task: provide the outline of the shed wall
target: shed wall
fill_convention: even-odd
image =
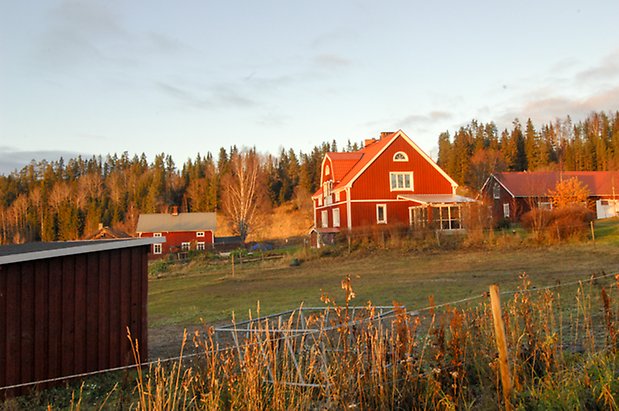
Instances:
[[[140,359],[147,360],[147,254],[150,246],[140,246],[120,249],[65,256],[0,266],[0,331],[0,387],[100,370],[135,363],[127,335],[127,327],[133,339],[138,339]],[[8,395],[18,394],[27,390],[12,390]]]

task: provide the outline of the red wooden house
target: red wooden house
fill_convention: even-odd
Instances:
[[[382,133],[379,139],[368,139],[361,150],[348,153],[326,153],[321,170],[321,188],[312,196],[314,212],[314,227],[311,234],[313,244],[317,246],[329,242],[338,231],[376,226],[383,227],[409,225],[415,229],[432,228],[440,230],[458,230],[462,228],[462,204],[473,200],[456,194],[457,183],[451,178],[401,130]]]
[[[484,184],[481,190],[481,195],[485,203],[491,207],[493,220],[496,224],[502,221],[517,222],[523,214],[535,207],[542,208],[552,208],[552,200],[549,193],[554,189],[559,181],[576,177],[589,191],[588,206],[595,212],[598,219],[619,216],[619,172],[615,171],[539,171],[537,172],[501,172],[491,175]]]
[[[201,212],[191,213],[178,213],[175,208],[172,213],[150,214],[141,214],[139,217],[136,232],[138,237],[165,237],[165,242],[158,244],[153,244],[151,258],[157,258],[172,252],[187,252],[191,250],[204,250],[213,246],[214,242],[214,234],[216,227],[216,213],[210,213]]]

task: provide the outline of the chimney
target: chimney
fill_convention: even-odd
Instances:
[[[373,138],[369,138],[371,139],[365,139],[364,142],[364,147],[367,147],[372,144],[376,142],[377,140]]]
[[[171,206],[171,215],[174,216],[178,216],[179,212],[178,211],[178,206]]]
[[[380,135],[380,139],[382,139],[389,136],[393,134],[395,132],[388,131],[390,132],[381,132]]]

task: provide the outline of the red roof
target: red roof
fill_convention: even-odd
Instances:
[[[588,189],[591,196],[610,196],[615,194],[619,194],[619,172],[615,171],[544,171],[542,172],[507,172],[495,173],[494,176],[514,197],[546,196],[550,190],[554,190],[556,186],[557,182],[575,177],[579,179]]]
[[[359,151],[355,152],[347,153],[334,152],[330,152],[325,155],[331,160],[332,170],[333,179],[336,183],[342,180],[342,179],[359,160],[363,157],[363,153]]]

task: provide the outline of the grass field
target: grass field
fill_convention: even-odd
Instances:
[[[351,275],[357,296],[355,304],[362,305],[369,301],[379,305],[390,305],[394,300],[412,309],[427,306],[428,296],[433,295],[437,304],[481,294],[493,283],[498,283],[502,290],[515,289],[520,274],[526,272],[536,287],[585,278],[594,273],[619,272],[619,220],[611,220],[598,224],[596,230],[596,242],[579,242],[540,247],[533,245],[485,250],[434,251],[421,253],[392,250],[358,251],[338,256],[309,259],[298,267],[289,267],[290,257],[279,261],[259,262],[236,267],[234,278],[229,264],[210,265],[202,260],[172,267],[162,278],[152,279],[149,285],[149,322],[152,329],[168,325],[187,326],[200,324],[200,318],[208,323],[229,321],[233,312],[240,318],[247,318],[249,310],[255,311],[258,301],[263,314],[277,312],[304,305],[320,305],[321,290],[337,298],[341,279],[346,275]]]

